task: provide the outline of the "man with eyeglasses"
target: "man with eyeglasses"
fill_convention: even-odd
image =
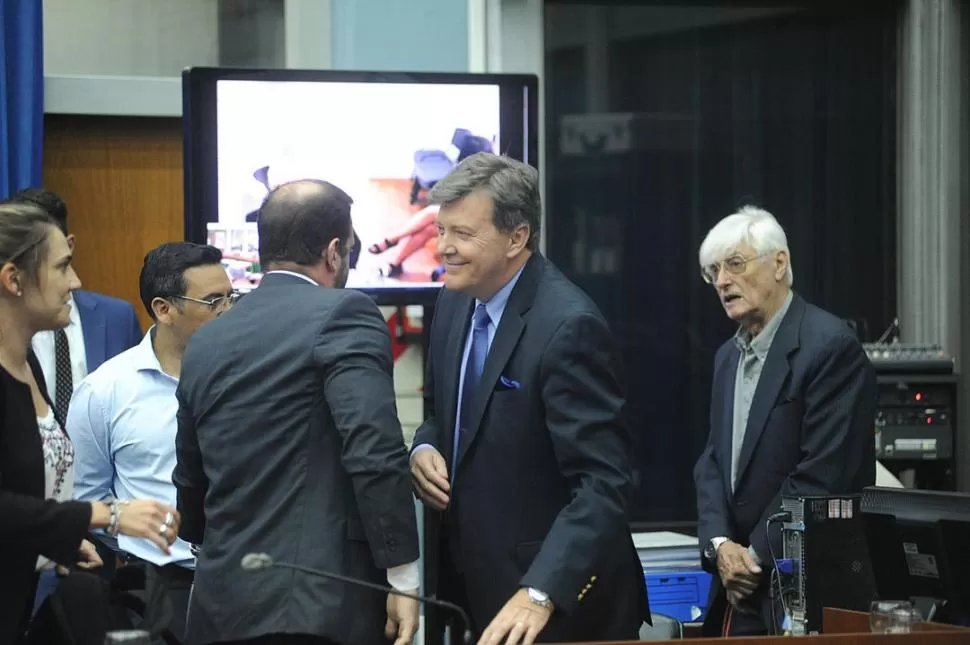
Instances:
[[[75,498],[88,501],[109,499],[155,499],[175,505],[176,491],[171,478],[176,461],[175,443],[177,402],[176,393],[185,346],[197,330],[229,309],[237,297],[221,263],[222,253],[216,247],[185,243],[166,243],[147,253],[140,277],[140,297],[154,324],[139,344],[108,361],[83,380],[72,398],[66,428],[75,448]],[[153,630],[167,629],[180,640],[184,638],[186,614],[195,561],[187,543],[177,540],[167,557],[146,540],[101,536],[114,550],[145,562],[147,593],[146,627]]]
[[[781,510],[781,497],[856,493],[875,482],[875,452],[872,426],[875,415],[876,391],[875,373],[854,333],[844,321],[806,302],[791,290],[793,276],[786,234],[770,212],[747,206],[715,224],[701,245],[699,257],[703,279],[712,285],[728,317],[739,325],[737,332],[716,353],[711,403],[709,440],[694,470],[698,509],[698,534],[704,567],[714,574],[704,632],[725,636],[760,635],[779,632],[784,620],[784,605],[769,594],[775,559],[781,556],[780,523],[768,521]]]

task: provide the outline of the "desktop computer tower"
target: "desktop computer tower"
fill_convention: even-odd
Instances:
[[[777,576],[772,582],[772,592],[775,598],[776,610],[784,616],[785,627],[794,635],[806,635],[824,633],[822,621],[823,607],[868,611],[876,592],[875,581],[869,555],[865,524],[860,513],[860,496],[818,496],[783,499],[782,538],[783,548],[776,566]]]

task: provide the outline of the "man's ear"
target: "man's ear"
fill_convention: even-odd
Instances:
[[[73,252],[75,248],[76,239],[74,234],[69,234],[65,237],[70,250]]]
[[[324,253],[327,269],[335,273],[339,266],[339,262],[341,246],[339,238],[333,238],[327,246]]]
[[[163,298],[157,297],[151,301],[151,309],[155,315],[155,319],[163,323],[169,323],[174,313],[174,305],[168,300]]]
[[[776,262],[776,280],[783,280],[787,272],[790,260],[787,252],[783,250],[777,253],[775,258]]]
[[[519,254],[523,249],[527,247],[531,234],[531,229],[529,225],[523,223],[516,227],[510,236],[510,240],[508,249],[507,256],[511,258]]]

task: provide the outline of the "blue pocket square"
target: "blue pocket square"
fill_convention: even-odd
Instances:
[[[505,388],[514,389],[519,389],[521,386],[519,382],[508,378],[504,376],[500,376],[500,381]]]

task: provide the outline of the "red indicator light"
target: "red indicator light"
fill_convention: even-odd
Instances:
[[[915,392],[915,400],[917,401],[921,401],[923,397],[922,393],[921,392],[917,392],[916,394]]]
[[[932,424],[933,420],[933,418],[931,417],[927,417],[926,420],[927,424]]]

